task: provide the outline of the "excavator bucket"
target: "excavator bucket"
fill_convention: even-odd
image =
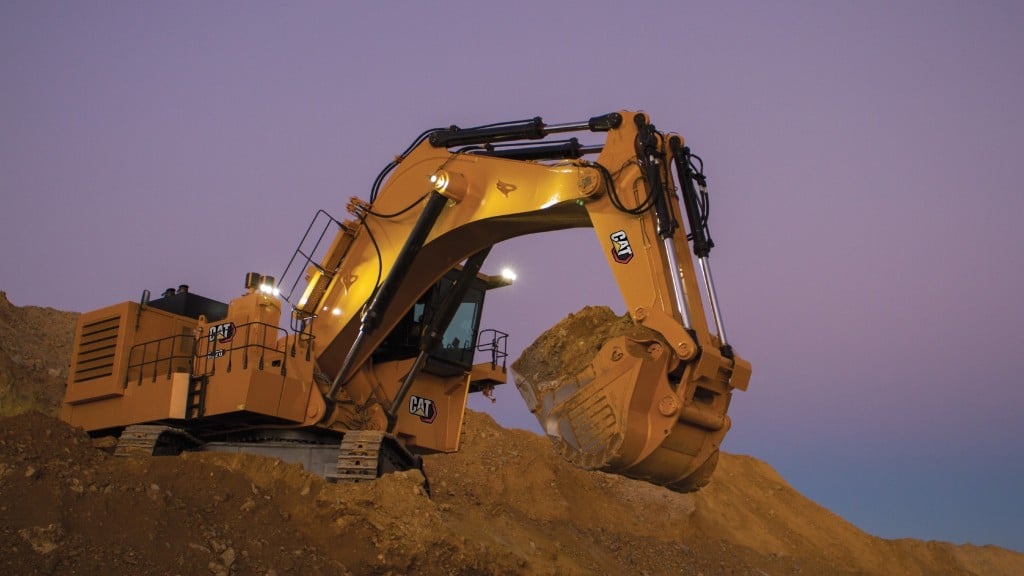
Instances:
[[[588,307],[568,317],[540,336],[511,367],[516,385],[559,453],[567,460],[580,467],[625,475],[685,492],[698,489],[708,482],[716,465],[719,446],[729,427],[730,420],[726,415],[731,389],[719,373],[710,378],[695,374],[701,362],[681,366],[657,332],[635,324],[628,316],[618,317],[608,307]]]

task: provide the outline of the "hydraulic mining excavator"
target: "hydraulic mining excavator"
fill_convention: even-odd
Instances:
[[[547,124],[540,118],[467,128],[453,126],[425,131],[377,177],[366,200],[350,199],[347,221],[318,210],[280,279],[249,273],[244,294],[226,303],[195,295],[185,286],[82,314],[76,327],[69,379],[60,417],[94,435],[120,434],[116,454],[173,454],[187,449],[255,452],[301,463],[309,470],[337,480],[369,480],[389,471],[421,467],[421,454],[458,451],[468,393],[489,391],[506,381],[506,333],[479,328],[485,292],[509,284],[509,279],[480,272],[492,245],[513,237],[575,227],[593,227],[634,322],[654,334],[647,342],[618,337],[601,347],[584,374],[548,382],[516,381],[529,407],[568,459],[582,466],[638,478],[679,490],[694,490],[708,481],[730,422],[726,414],[733,388],[747,389],[751,366],[734,352],[726,337],[708,260],[707,195],[702,163],[676,134],[659,132],[644,113],[621,111],[574,123]],[[586,144],[568,133],[595,133],[602,143]],[[710,331],[705,310],[709,308],[716,330]]]

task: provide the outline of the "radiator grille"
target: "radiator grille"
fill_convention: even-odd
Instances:
[[[81,334],[76,348],[75,369],[72,380],[77,383],[104,377],[111,376],[114,370],[115,355],[121,316],[113,316],[108,318],[89,323],[82,327]]]

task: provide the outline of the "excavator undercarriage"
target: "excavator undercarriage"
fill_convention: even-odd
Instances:
[[[228,440],[214,440],[206,442],[197,438],[180,426],[150,425],[130,425],[120,433],[114,451],[115,456],[125,457],[172,456],[188,451],[236,452],[262,455],[301,465],[307,470],[320,474],[330,481],[341,482],[361,482],[371,480],[390,472],[414,469],[423,470],[422,457],[409,451],[394,435],[378,430],[352,430],[340,435],[329,435],[283,431],[265,431]]]

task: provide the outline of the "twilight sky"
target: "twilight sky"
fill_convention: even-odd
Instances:
[[[376,173],[425,129],[453,124],[464,126],[541,116],[550,123],[572,122],[622,108],[646,110],[660,130],[679,132],[704,160],[711,190],[712,262],[730,341],[754,366],[750,391],[734,395],[728,450],[765,459],[801,492],[875,535],[999,544],[1024,552],[1024,382],[1024,302],[1024,197],[1014,171],[1024,159],[1024,4],[1014,1],[791,2],[546,2],[61,2],[8,0],[0,4],[0,285],[13,303],[85,311],[188,282],[194,292],[225,301],[240,294],[248,270],[279,275],[317,208],[342,217],[349,196],[366,197]],[[512,264],[520,274],[516,285],[490,294],[484,325],[510,332],[513,358],[547,327],[588,303],[624,308],[592,230],[576,230],[520,239],[495,247],[485,272]],[[540,430],[511,384],[498,393],[498,403],[472,401],[506,425]]]

